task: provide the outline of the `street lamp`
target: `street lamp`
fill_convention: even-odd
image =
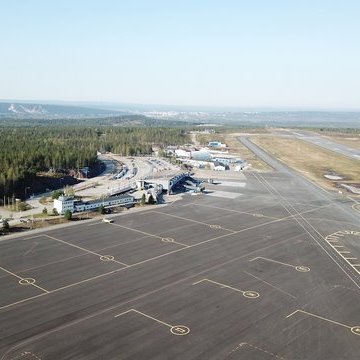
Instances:
[[[31,188],[32,187],[25,187],[24,191],[25,193],[25,201],[27,198],[27,190]]]

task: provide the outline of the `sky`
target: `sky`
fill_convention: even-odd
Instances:
[[[0,99],[83,101],[229,107],[360,110],[360,1],[309,0],[177,0],[57,0],[0,0]]]

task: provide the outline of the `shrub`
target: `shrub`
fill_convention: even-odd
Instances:
[[[67,220],[71,220],[72,218],[72,212],[70,210],[66,210],[64,214],[65,219]]]

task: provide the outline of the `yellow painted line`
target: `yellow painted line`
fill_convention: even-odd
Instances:
[[[0,310],[6,309],[6,308],[20,304],[36,298],[44,296],[51,292],[50,290],[49,292],[36,295],[31,297],[25,298],[23,299],[10,304],[4,305],[0,307]]]
[[[297,299],[298,298],[280,288],[260,278],[255,275],[250,273],[246,271],[243,272],[250,276],[251,276],[259,281],[264,283],[273,288],[291,297],[295,299]]]
[[[49,235],[41,235],[39,236],[44,236],[59,242],[70,246],[86,252],[93,255],[98,256],[96,257],[100,258],[105,255],[102,255],[95,252],[82,247],[68,242],[51,236]],[[128,265],[122,262],[112,259],[111,261],[127,267]]]
[[[252,298],[256,298],[259,297],[259,293],[255,292],[256,291],[242,290],[238,289],[228,285],[205,278],[194,283],[191,285],[196,285],[202,282],[209,282],[218,285],[222,288],[227,288],[237,292],[241,292],[244,297]]]
[[[0,267],[0,269],[9,274],[17,278],[21,281],[25,280],[27,278],[24,278],[6,269],[2,267]],[[29,283],[27,284],[35,287],[45,292],[45,293],[49,293],[49,291],[41,287],[34,283]]]
[[[174,250],[164,254],[158,255],[154,257],[146,259],[136,263],[98,275],[58,288],[48,292],[51,293],[56,292],[94,280],[117,272],[149,262],[187,249],[190,248],[200,246],[206,243],[214,241],[233,235],[233,233],[229,233],[218,236],[183,248]],[[235,232],[240,233],[244,232],[265,226],[270,224],[282,221],[284,219],[277,219],[260,224],[258,224]],[[47,294],[40,294],[40,295],[24,299],[20,301],[0,307],[0,310],[4,309],[8,307],[16,305],[32,299]],[[276,246],[284,241],[279,242],[254,251],[244,255],[244,257],[249,256],[249,254],[266,249]],[[37,235],[32,238],[38,237],[45,236],[43,235]]]
[[[203,222],[192,219],[187,218],[171,214],[161,212],[153,210],[154,211],[149,211],[151,212],[164,215],[182,220],[195,223],[202,225],[209,226],[213,228],[218,228],[216,225]],[[221,226],[221,229],[231,232],[236,232],[236,230],[228,229],[225,228]]]
[[[345,324],[326,318],[318,315],[314,314],[301,310],[297,310],[285,317],[288,318],[294,315],[299,312],[300,313],[306,314],[306,315],[317,318],[323,321],[329,322],[346,328],[350,330],[351,330],[352,333],[356,335],[360,335],[360,326],[349,326]]]
[[[131,309],[124,312],[114,316],[115,318],[123,315],[130,312],[135,312],[153,320],[170,328],[173,326],[165,322],[155,318],[142,312],[135,309]]]
[[[251,262],[260,259],[271,262],[286,266],[291,267],[300,272],[306,272],[310,271],[310,268],[306,266],[298,265],[298,266],[285,263],[275,260],[263,257],[257,257],[250,260],[249,261]]]
[[[126,313],[133,312],[137,313],[154,321],[166,326],[170,328],[170,332],[174,335],[187,335],[190,331],[190,330],[187,326],[181,325],[172,325],[165,322],[149,315],[135,309],[129,309],[129,310],[114,316],[116,318],[126,314]]]
[[[61,287],[48,292],[51,293],[58,292],[78,285],[110,275],[114,273],[126,270],[132,267],[134,267],[172,254],[185,250],[187,248],[180,248],[182,249],[177,249],[167,253],[155,256],[155,257],[143,260],[137,263],[132,264],[126,267],[123,267],[101,274]],[[26,298],[16,302],[2,306],[0,310],[26,302],[41,296],[48,295],[44,293],[32,297]],[[242,256],[240,258],[246,257],[253,253],[271,248],[280,244],[284,242],[283,240],[276,243],[271,244],[259,249],[254,250],[249,253]],[[210,241],[213,241],[226,236],[233,235],[231,234],[227,234],[214,238],[189,246],[190,247],[194,247]],[[269,223],[261,224],[254,226],[259,227]],[[238,232],[246,231],[247,229],[244,229]],[[273,223],[274,221],[268,222]]]
[[[143,231],[136,229],[131,228],[126,226],[114,223],[109,224],[115,226],[119,227],[132,231],[140,233],[147,236],[156,238],[162,240],[163,238],[163,237],[156,235]],[[188,247],[190,246],[173,240],[172,243],[175,243],[184,247]]]

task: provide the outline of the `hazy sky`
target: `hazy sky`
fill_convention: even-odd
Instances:
[[[168,0],[164,1],[150,0],[0,0],[0,56],[0,99],[94,101],[250,107],[308,107],[348,109],[360,109],[360,1],[316,0],[217,0]]]

